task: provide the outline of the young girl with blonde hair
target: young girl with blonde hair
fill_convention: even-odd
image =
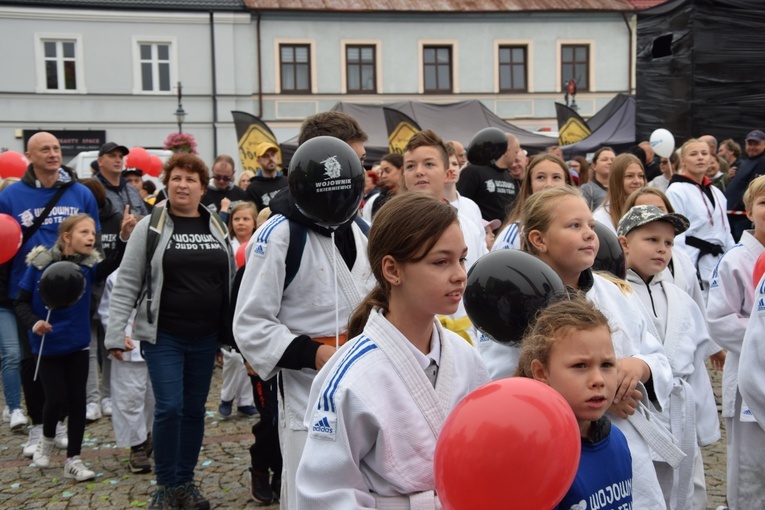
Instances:
[[[437,316],[453,314],[459,305],[466,282],[464,262],[467,249],[453,207],[421,193],[406,193],[390,200],[376,217],[369,236],[368,254],[376,285],[350,319],[348,334],[355,337],[343,346],[325,365],[312,384],[305,421],[309,434],[297,474],[298,508],[409,508],[420,504],[424,508],[437,506],[433,465],[436,441],[448,413],[466,395],[489,379],[478,353],[463,339],[440,326]]]
[[[631,154],[621,154],[615,158],[609,176],[609,184],[606,198],[602,205],[593,212],[593,218],[608,227],[612,232],[616,233],[616,225],[627,209],[625,203],[630,195],[646,185],[644,170],[642,164],[638,158]]]

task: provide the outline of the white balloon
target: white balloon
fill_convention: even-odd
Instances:
[[[675,148],[675,139],[671,132],[665,129],[661,128],[655,130],[650,137],[650,143],[655,153],[661,157],[666,158],[670,157]]]

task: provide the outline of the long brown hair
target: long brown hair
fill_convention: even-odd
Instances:
[[[409,192],[398,195],[390,200],[379,210],[369,234],[368,247],[368,260],[376,281],[375,286],[353,313],[349,321],[348,338],[358,336],[362,331],[374,306],[387,311],[390,294],[390,285],[384,277],[382,267],[382,260],[388,254],[400,263],[417,262],[425,257],[445,231],[453,224],[458,222],[456,209],[426,194],[417,192]]]
[[[609,208],[609,214],[613,225],[615,228],[625,211],[624,207],[628,196],[624,189],[624,178],[627,168],[633,164],[638,165],[643,173],[643,186],[646,185],[645,173],[643,165],[637,157],[631,154],[621,154],[614,159],[609,176],[609,180],[607,196],[604,205],[607,204]]]
[[[521,184],[521,188],[516,198],[514,207],[505,219],[501,228],[511,223],[517,222],[521,215],[525,202],[533,193],[531,185],[532,180],[531,178],[534,168],[543,161],[549,161],[560,166],[563,172],[566,185],[573,186],[573,181],[568,168],[563,160],[555,154],[547,153],[541,153],[533,158],[526,170],[525,176]]]

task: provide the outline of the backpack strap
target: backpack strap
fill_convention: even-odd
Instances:
[[[158,206],[153,208],[147,233],[146,252],[146,259],[145,282],[146,296],[147,318],[149,324],[153,324],[154,318],[151,309],[153,299],[152,278],[152,271],[151,262],[158,245],[162,226],[166,214],[166,210],[165,206]]]
[[[285,259],[286,273],[283,289],[286,289],[294,279],[299,269],[305,244],[307,237],[307,229],[302,225],[294,221],[288,220],[290,230],[289,243],[287,254]],[[366,238],[369,235],[370,225],[360,217],[356,216],[354,221]]]
[[[283,289],[286,289],[294,279],[299,269],[307,237],[307,229],[302,225],[292,220],[288,220],[290,232],[288,249],[285,260],[286,272]]]

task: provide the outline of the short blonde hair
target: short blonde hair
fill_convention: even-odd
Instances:
[[[746,212],[751,212],[755,199],[760,196],[765,194],[765,174],[752,180],[745,191],[743,198]]]

